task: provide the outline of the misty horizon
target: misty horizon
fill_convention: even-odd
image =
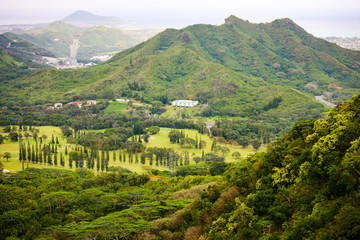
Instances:
[[[239,18],[254,23],[263,23],[270,22],[280,18],[290,18],[300,26],[313,35],[319,37],[333,36],[344,37],[360,37],[360,5],[357,1],[351,0],[345,0],[341,2],[329,1],[322,0],[315,2],[309,0],[288,2],[284,0],[279,0],[274,3],[270,3],[262,0],[257,0],[251,1],[247,0],[240,2],[232,0],[225,0],[221,2],[210,2],[202,0],[190,2],[188,0],[182,1],[175,0],[170,3],[163,0],[158,0],[147,2],[140,0],[135,0],[131,2],[126,2],[110,0],[106,0],[102,3],[96,2],[87,2],[82,0],[74,2],[66,0],[62,1],[61,4],[55,4],[44,0],[40,0],[29,2],[22,0],[16,0],[4,3],[0,11],[0,25],[49,23],[60,20],[79,10],[83,10],[101,16],[112,16],[120,18],[127,22],[139,27],[154,28],[175,28],[179,29],[190,25],[199,24],[205,24],[220,25],[224,23],[224,19],[231,15],[234,15]]]

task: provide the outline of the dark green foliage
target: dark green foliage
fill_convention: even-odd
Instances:
[[[282,19],[266,24],[252,24],[231,16],[225,24],[219,26],[203,25],[194,25],[181,30],[169,29],[144,43],[120,53],[106,63],[88,69],[70,70],[54,70],[42,71],[15,82],[7,82],[3,85],[0,104],[9,107],[21,103],[39,104],[99,98],[108,99],[119,97],[135,97],[149,103],[160,100],[164,103],[174,99],[193,99],[209,105],[203,111],[202,116],[212,116],[216,115],[248,118],[249,122],[260,121],[276,127],[271,133],[286,132],[294,121],[322,117],[328,109],[314,99],[313,95],[302,93],[306,84],[311,83],[316,79],[318,88],[316,95],[329,90],[334,94],[331,101],[340,102],[358,92],[351,82],[359,82],[359,67],[356,63],[359,58],[359,53],[341,48],[312,36],[288,19]],[[51,117],[52,125],[66,124],[67,115],[53,113]],[[102,116],[87,125],[98,128],[108,123],[106,117]],[[7,125],[13,116],[6,112],[0,123]],[[134,134],[143,134],[144,130],[140,125],[135,125]],[[346,89],[328,89],[330,83],[334,83]],[[39,121],[38,111],[32,111],[34,121]],[[84,110],[73,109],[76,116]],[[32,90],[31,96],[26,94]]]
[[[8,138],[12,141],[18,141],[18,136],[19,136],[17,132],[12,131],[8,134]]]
[[[137,234],[154,229],[150,222],[160,218],[166,217],[189,204],[198,194],[186,199],[182,199],[180,194],[173,194],[181,190],[190,192],[190,188],[197,185],[205,185],[218,179],[210,177],[192,177],[167,179],[156,181],[151,181],[149,176],[130,173],[121,169],[112,173],[95,175],[89,171],[84,170],[85,175],[81,178],[81,170],[75,172],[62,170],[46,169],[29,169],[3,177],[0,187],[0,235],[2,239],[18,238],[31,239],[41,238],[64,239],[83,239],[96,236],[103,239],[120,237],[127,239],[136,239]],[[169,195],[174,195],[170,200]]]
[[[40,47],[30,43],[24,40],[16,34],[8,32],[0,35],[0,48],[6,51],[7,52],[12,54],[22,59],[33,61],[34,60],[41,60],[42,56],[49,57],[55,57],[52,53]]]
[[[148,128],[147,127],[146,132],[151,135],[157,134],[160,130],[161,129],[157,126],[152,126]]]
[[[296,123],[291,131],[277,140],[265,153],[258,153],[238,163],[230,165],[229,169],[225,173],[226,182],[209,187],[193,204],[173,218],[170,222],[177,220],[177,225],[165,224],[160,227],[157,232],[160,236],[166,230],[183,237],[199,228],[198,236],[207,239],[359,239],[360,206],[358,200],[360,183],[359,179],[360,127],[360,95],[356,95],[352,100],[336,106],[330,113],[327,119],[309,120]],[[217,158],[208,154],[209,159]]]
[[[35,68],[39,69],[44,68],[42,65],[14,56],[6,52],[1,48],[0,49],[0,73],[1,71],[0,79],[1,85],[5,82],[10,82],[15,79],[19,77],[21,77],[25,75],[34,73],[34,70],[30,70],[29,68]],[[2,94],[4,89],[0,89],[0,91]],[[2,35],[0,33],[0,40],[1,42],[1,37]]]

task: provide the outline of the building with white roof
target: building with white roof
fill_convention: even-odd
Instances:
[[[172,102],[172,106],[175,107],[193,107],[197,105],[198,103],[198,101],[186,100],[175,100],[173,101]]]

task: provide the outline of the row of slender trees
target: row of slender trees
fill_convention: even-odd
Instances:
[[[68,150],[67,145],[65,148],[65,152],[58,151],[58,144],[50,142],[47,144],[43,144],[36,142],[32,145],[28,142],[20,140],[19,143],[19,161],[37,164],[44,164],[65,167],[67,161],[67,165],[70,169],[74,167],[77,168],[83,168],[85,162],[85,167],[92,170],[103,171],[108,171],[110,159],[110,150],[98,150],[94,148],[89,149],[81,147],[75,147],[74,149]],[[112,151],[112,158],[114,163],[118,161],[120,163],[138,164],[156,166],[176,167],[190,164],[190,154],[186,151],[179,153],[170,148],[165,148],[151,147],[146,149],[146,151],[138,152],[123,150]]]

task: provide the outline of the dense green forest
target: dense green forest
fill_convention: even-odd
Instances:
[[[176,211],[185,207],[208,186],[216,183],[221,178],[206,176],[173,178],[169,180],[150,181],[149,175],[139,175],[121,170],[113,173],[96,175],[89,171],[79,172],[73,172],[61,170],[33,169],[29,169],[9,176],[2,176],[1,193],[0,239],[47,239],[84,239],[88,238],[109,239],[125,239],[145,230],[152,230],[151,221],[168,216]]]
[[[225,24],[219,26],[205,25],[193,25],[180,30],[168,29],[147,41],[120,53],[107,62],[91,68],[72,70],[59,70],[55,69],[36,71],[29,75],[15,80],[9,78],[4,81],[0,93],[0,106],[8,108],[3,113],[8,119],[15,118],[22,120],[31,114],[57,102],[83,101],[91,99],[101,99],[107,101],[119,98],[131,98],[150,105],[155,101],[161,101],[166,104],[175,99],[183,99],[198,100],[203,107],[198,115],[205,118],[220,116],[252,121],[260,121],[279,132],[285,133],[295,121],[324,117],[329,108],[314,99],[314,96],[324,94],[327,100],[338,103],[350,98],[358,92],[359,68],[357,64],[358,52],[344,49],[323,40],[314,37],[306,32],[289,19],[280,19],[267,24],[252,24],[232,16],[227,19]]]
[[[264,153],[256,154],[239,163],[230,166],[225,174],[223,184],[217,184],[207,188],[203,194],[188,206],[171,217],[152,222],[157,229],[149,232],[164,239],[306,239],[359,239],[360,235],[359,175],[360,107],[360,95],[356,95],[352,100],[336,106],[330,113],[327,119],[314,120],[312,119],[296,123],[291,131],[279,139]]]
[[[76,171],[27,169],[14,174],[1,174],[1,198],[0,235],[2,239],[85,239],[93,238],[102,239],[304,239],[358,239],[360,235],[359,175],[360,94],[351,100],[338,105],[333,108],[326,119],[298,121],[290,132],[275,141],[266,152],[253,155],[237,163],[230,164],[223,176],[191,176],[171,178],[154,178],[149,175],[137,175],[118,168],[111,173],[95,175],[91,172],[81,168]]]
[[[267,24],[252,24],[232,16],[227,19],[225,24],[219,26],[205,25],[194,25],[180,30],[168,29],[147,41],[120,53],[106,63],[88,69],[70,70],[56,70],[38,71],[31,75],[16,81],[6,81],[3,85],[0,102],[1,106],[16,102],[25,102],[32,104],[39,102],[51,103],[69,101],[76,99],[83,100],[96,98],[109,99],[124,97],[141,99],[149,103],[160,98],[160,94],[167,94],[169,99],[189,99],[198,100],[203,104],[208,103],[209,107],[204,115],[215,115],[249,117],[255,115],[259,118],[281,115],[293,120],[300,120],[296,113],[306,118],[319,117],[325,110],[313,97],[327,91],[328,100],[338,103],[350,98],[358,92],[359,73],[358,52],[344,49],[323,40],[314,37],[306,32],[289,19],[277,20]],[[272,100],[281,98],[276,107],[268,107]]]
[[[5,82],[14,80],[25,75],[28,75],[34,72],[34,70],[46,68],[44,66],[28,60],[25,60],[19,57],[17,57],[4,51],[0,48],[0,81],[1,85],[5,84]]]
[[[90,68],[73,70],[37,69],[37,64],[26,61],[0,50],[0,126],[4,126],[0,135],[0,145],[6,140],[8,151],[1,146],[0,165],[0,239],[216,239],[360,239],[359,177],[360,173],[360,99],[359,91],[360,73],[360,52],[347,50],[308,34],[288,18],[264,24],[255,24],[230,16],[221,26],[193,25],[180,30],[168,29],[149,40],[118,54],[107,62]],[[46,33],[50,27],[67,36],[77,33],[85,37],[87,33],[67,24],[58,22],[40,29],[36,29],[26,37],[44,41],[58,36]],[[199,100],[197,107],[184,109],[169,106],[174,99]],[[328,101],[340,104],[330,108],[315,100],[314,96],[323,94]],[[142,175],[120,167],[126,165],[143,169]],[[3,173],[3,165],[15,167],[13,173]],[[92,99],[97,101],[95,105],[85,103]],[[41,134],[38,126],[47,126]],[[265,145],[269,146],[265,152],[259,152]],[[55,107],[53,103],[63,103],[62,107]],[[158,144],[147,144],[151,138]],[[247,146],[253,146],[252,152],[246,150]],[[94,32],[103,31],[93,27]]]

